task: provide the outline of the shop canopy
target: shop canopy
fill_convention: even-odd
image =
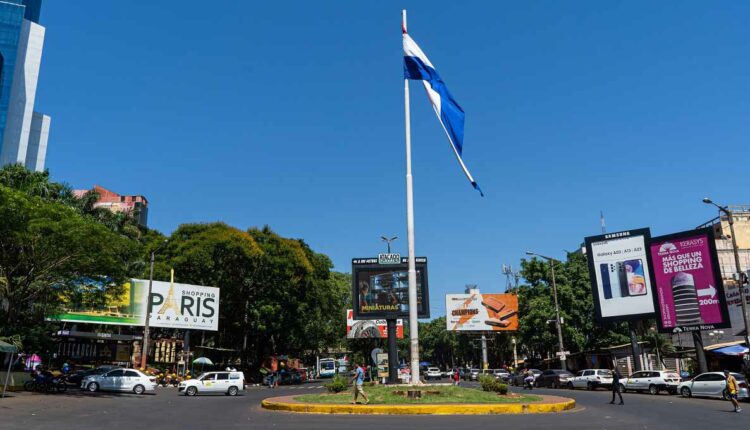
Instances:
[[[16,353],[17,351],[17,347],[11,344],[1,341],[0,342],[0,352],[11,353]]]
[[[713,350],[712,352],[718,354],[732,356],[738,356],[743,355],[749,352],[748,346],[740,345],[732,345],[734,346],[729,346]]]

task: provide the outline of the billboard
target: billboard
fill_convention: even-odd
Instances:
[[[219,288],[157,281],[153,281],[152,290],[150,327],[157,327],[208,330],[218,331]],[[90,303],[65,303],[60,313],[47,316],[47,320],[55,321],[113,325],[145,326],[145,305],[148,292],[148,280],[131,279],[115,294],[106,295],[104,299]]]
[[[589,270],[596,315],[597,319],[603,322],[649,318],[655,316],[648,244],[650,240],[650,231],[646,228],[594,236],[585,238],[585,244],[588,257]]]
[[[366,319],[379,319],[402,318],[409,317],[408,271],[408,258],[400,258],[400,263],[394,264],[380,264],[378,258],[357,258],[352,260],[352,282],[355,320]],[[417,294],[418,318],[430,318],[427,267],[427,259],[423,257],[416,257]]]
[[[158,281],[153,281],[151,299],[151,308],[149,326],[154,327],[207,330],[214,331],[218,330],[219,304],[219,288]],[[148,287],[148,280],[133,279],[132,283],[146,291]]]
[[[456,331],[514,331],[518,329],[518,300],[516,294],[477,294],[452,294],[446,295],[446,320],[447,330]]]
[[[99,300],[87,300],[82,297],[78,300],[68,301],[63,300],[60,313],[46,316],[46,319],[52,321],[111,325],[143,326],[145,319],[145,297],[148,291],[143,289],[141,285],[135,285],[131,282],[127,282],[115,291],[107,294]],[[87,286],[84,288],[91,288],[95,286]]]
[[[704,228],[653,238],[650,244],[655,295],[654,303],[657,309],[657,324],[661,332],[708,330],[731,327],[715,243],[713,228]]]
[[[353,309],[347,309],[347,338],[350,339],[375,338],[387,338],[388,334],[386,320],[354,320],[353,313]],[[398,319],[396,323],[396,336],[400,339],[404,337],[403,324],[403,320]]]

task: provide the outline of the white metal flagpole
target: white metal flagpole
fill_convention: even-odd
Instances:
[[[405,105],[405,132],[406,154],[406,181],[407,203],[407,228],[408,250],[409,318],[410,348],[411,370],[411,384],[416,385],[420,383],[419,360],[417,296],[416,281],[414,225],[413,192],[413,185],[411,163],[410,111],[409,88],[408,78],[404,78],[404,83]],[[407,32],[406,10],[402,10],[402,28],[403,34]]]

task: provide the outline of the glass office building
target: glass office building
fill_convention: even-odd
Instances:
[[[44,169],[50,120],[49,116],[34,111],[34,104],[44,42],[45,28],[38,23],[41,9],[41,0],[0,0],[0,166],[8,164],[19,163],[25,165],[30,169],[40,171]]]

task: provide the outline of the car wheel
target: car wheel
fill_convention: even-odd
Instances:
[[[659,391],[658,387],[652,384],[653,385],[650,385],[648,390],[651,395],[656,395],[660,392]]]
[[[133,389],[133,392],[138,395],[142,395],[145,391],[145,387],[144,386],[139,384],[140,385],[136,385]]]
[[[228,393],[229,396],[236,396],[238,393],[238,388],[233,386],[229,388]]]
[[[594,387],[592,383],[591,382],[587,382],[587,390],[592,391],[590,390],[594,390]]]
[[[197,393],[197,388],[193,386],[186,388],[186,395],[189,396],[195,396]]]
[[[92,382],[87,385],[87,390],[90,392],[95,392],[99,390],[99,384],[95,382]]]
[[[680,394],[684,397],[691,397],[691,391],[688,387],[684,387],[680,390]]]

